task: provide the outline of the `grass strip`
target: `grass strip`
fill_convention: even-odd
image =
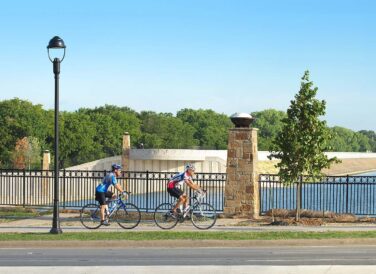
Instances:
[[[216,231],[212,232],[191,232],[169,231],[158,231],[138,232],[129,231],[125,232],[72,232],[56,235],[48,233],[0,233],[0,241],[44,241],[57,240],[86,241],[119,240],[131,240],[135,241],[152,240],[158,241],[161,240],[243,240],[277,240],[300,239],[338,239],[361,238],[376,238],[376,231],[337,232],[290,232],[286,231],[282,232],[220,232]]]

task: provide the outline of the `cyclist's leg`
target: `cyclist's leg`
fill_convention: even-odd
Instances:
[[[179,198],[176,203],[175,208],[174,206],[173,210],[176,214],[178,208],[181,207],[179,206],[185,203],[185,194],[183,194],[179,196]]]
[[[105,197],[105,202],[103,206],[102,205],[101,207],[101,211],[103,211],[103,216],[102,221],[105,221],[106,218],[105,213],[106,211],[108,215],[110,214],[108,206],[109,200],[110,199],[112,199],[114,195],[113,192],[109,191],[107,191],[107,193],[106,191],[104,195]],[[103,210],[102,208],[103,207]]]
[[[187,207],[189,202],[188,195],[185,193],[181,196],[183,200],[182,203],[184,206],[185,209]]]
[[[108,193],[100,192],[96,192],[96,200],[99,202],[100,206],[100,215],[101,221],[102,223],[105,219],[105,210],[108,209],[106,201],[106,194]]]
[[[184,203],[184,199],[183,194],[184,194],[182,190],[178,188],[170,188],[172,189],[168,189],[168,193],[172,196],[176,198],[177,198],[177,200],[176,204],[173,209],[172,209],[175,214],[177,209],[180,205],[180,204]]]
[[[185,200],[186,199],[185,201],[184,208],[187,208],[189,205],[190,199],[188,195],[186,194]]]

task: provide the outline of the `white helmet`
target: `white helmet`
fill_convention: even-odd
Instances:
[[[189,163],[187,165],[186,163],[185,170],[190,170],[195,171],[195,168],[193,164]]]

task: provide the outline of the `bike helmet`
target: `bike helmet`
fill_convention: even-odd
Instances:
[[[185,170],[190,170],[195,171],[195,168],[193,164],[189,163],[187,165],[186,163]]]
[[[123,168],[120,166],[122,165],[116,164],[112,164],[112,169],[113,171],[119,169]]]

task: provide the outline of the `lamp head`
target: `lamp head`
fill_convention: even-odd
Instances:
[[[49,59],[53,62],[53,58],[51,58],[50,53],[50,49],[57,50],[63,49],[64,50],[63,57],[61,59],[62,62],[65,56],[66,47],[64,41],[58,36],[54,36],[49,42],[49,43],[47,47]]]

